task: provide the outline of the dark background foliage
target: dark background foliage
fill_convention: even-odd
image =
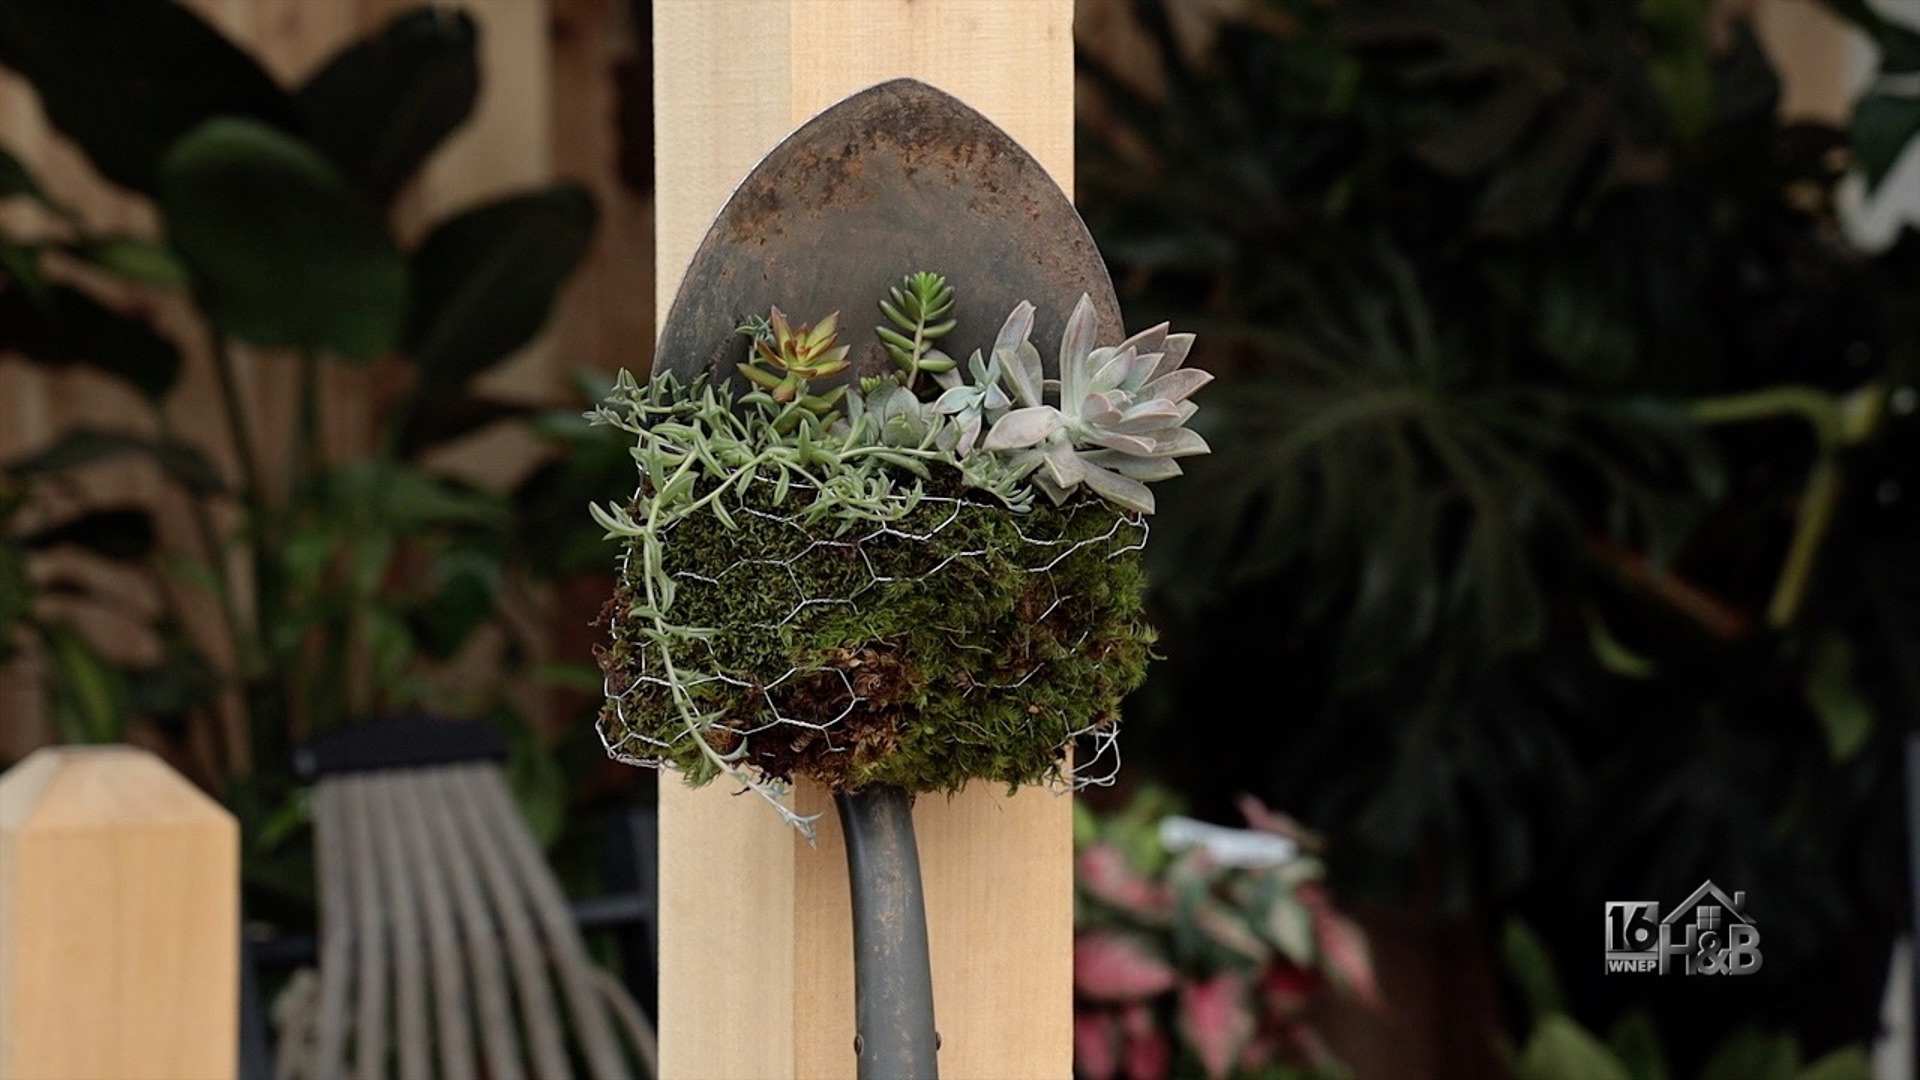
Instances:
[[[1184,44],[1158,3],[1134,4],[1158,70],[1117,69],[1082,55],[1091,100],[1081,142],[1080,200],[1136,324],[1167,318],[1202,335],[1201,364],[1233,376],[1208,392],[1213,454],[1168,488],[1152,548],[1167,658],[1132,704],[1131,756],[1223,821],[1235,791],[1253,791],[1332,835],[1334,879],[1348,894],[1493,927],[1516,915],[1542,932],[1581,1020],[1600,1031],[1631,1007],[1653,1008],[1678,1066],[1695,1068],[1731,1029],[1754,1022],[1795,1030],[1812,1050],[1873,1034],[1889,937],[1907,917],[1898,749],[1919,703],[1912,393],[1920,241],[1909,231],[1884,252],[1857,252],[1840,236],[1833,201],[1849,168],[1878,181],[1912,132],[1895,103],[1864,104],[1853,131],[1776,120],[1777,80],[1747,21],[1704,4],[1351,0],[1322,5],[1275,0],[1231,22],[1201,51]],[[1679,902],[1705,878],[1745,892],[1766,937],[1763,973],[1708,995],[1694,985],[1603,977],[1598,947],[1604,900]],[[1913,34],[1849,8],[1881,44],[1885,71],[1911,64]]]

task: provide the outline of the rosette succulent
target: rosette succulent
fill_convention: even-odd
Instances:
[[[753,339],[748,361],[736,365],[739,372],[781,404],[799,399],[818,413],[831,408],[845,391],[842,387],[825,396],[809,397],[803,393],[809,380],[835,375],[847,369],[850,346],[837,344],[838,312],[828,315],[816,324],[793,328],[779,308],[775,306],[766,322],[752,322],[740,329]]]
[[[971,453],[987,420],[998,417],[1011,407],[1011,401],[1000,385],[1002,366],[1000,350],[996,348],[992,358],[984,361],[978,349],[971,356],[967,365],[974,382],[967,383],[954,376],[943,392],[932,404],[934,411],[949,418],[955,454],[963,458]],[[1024,305],[1029,326],[1031,319],[1031,305]],[[1016,308],[1015,318],[1021,311]]]
[[[1081,484],[1114,504],[1143,513],[1152,513],[1155,501],[1145,483],[1181,474],[1176,458],[1209,452],[1204,438],[1184,426],[1197,407],[1186,399],[1213,378],[1207,371],[1182,368],[1194,336],[1172,333],[1164,323],[1135,335],[1115,347],[1095,348],[1097,318],[1090,298],[1083,295],[1068,321],[1060,346],[1060,377],[1057,383],[1041,380],[1039,354],[1024,336],[1013,348],[1001,348],[1010,330],[1017,330],[1018,308],[994,350],[1004,379],[1019,405],[998,417],[980,445],[987,451],[1012,453],[1010,464],[1015,473],[1032,475],[1033,485],[1058,503]],[[1045,389],[1058,385],[1058,405],[1044,402]],[[1024,329],[1032,328],[1029,309]]]

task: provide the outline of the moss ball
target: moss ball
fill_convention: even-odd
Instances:
[[[836,791],[891,784],[915,791],[954,790],[975,779],[1027,785],[1053,776],[1072,737],[1115,724],[1120,700],[1141,682],[1153,633],[1143,615],[1142,521],[1090,496],[1021,513],[937,484],[909,512],[887,524],[811,525],[800,520],[808,494],[796,486],[776,507],[771,484],[755,483],[730,511],[731,524],[708,512],[675,523],[663,542],[664,569],[677,585],[665,619],[686,632],[667,637],[636,632],[637,568],[626,573],[604,615],[612,638],[600,657],[609,690],[600,732],[615,754],[677,768],[694,784],[709,781],[720,772],[694,739],[767,779],[811,778]],[[687,689],[695,722],[673,702],[670,680]]]

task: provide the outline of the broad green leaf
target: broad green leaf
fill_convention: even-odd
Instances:
[[[1716,104],[1713,56],[1707,36],[1701,31],[1711,13],[1711,4],[1702,0],[1639,0],[1638,13],[1648,41],[1647,56],[1648,74],[1664,100],[1667,111],[1680,135],[1688,140],[1698,137],[1714,119]]]
[[[195,497],[205,497],[224,493],[227,489],[212,465],[195,446],[183,442],[157,440],[122,432],[83,427],[68,428],[52,445],[4,464],[5,471],[28,475],[55,473],[125,456],[144,456],[154,461],[165,475]]]
[[[1563,1013],[1551,1013],[1541,1018],[1517,1058],[1514,1069],[1516,1080],[1633,1080],[1626,1068],[1605,1045]]]
[[[310,145],[248,119],[217,119],[195,129],[170,150],[163,165],[159,199],[170,242],[191,271],[204,309],[220,331],[254,344],[296,348],[368,360],[396,346],[407,316],[408,266],[378,217]]]
[[[381,606],[369,606],[359,612],[359,637],[372,667],[370,682],[373,687],[385,689],[397,686],[416,656],[412,637],[399,614]]]
[[[1794,1080],[1873,1080],[1874,1075],[1871,1060],[1865,1048],[1855,1045],[1836,1049],[1801,1070]]]
[[[1502,939],[1502,958],[1507,971],[1520,986],[1523,997],[1537,1020],[1564,1010],[1565,1002],[1550,956],[1542,942],[1529,928],[1517,920],[1509,920]]]
[[[449,568],[439,590],[409,618],[415,634],[426,652],[435,659],[449,659],[470,641],[474,633],[490,621],[495,610],[495,600],[499,591],[498,574],[483,566],[456,566]]]
[[[55,723],[62,740],[69,743],[106,743],[120,740],[128,709],[128,693],[124,677],[104,660],[77,631],[63,624],[40,624],[40,634],[50,662],[47,676]]]
[[[312,810],[311,789],[303,788],[294,791],[276,808],[267,816],[259,832],[257,842],[261,848],[269,850],[279,846],[311,823],[313,816]]]
[[[465,212],[437,226],[412,258],[416,298],[407,336],[408,347],[422,366],[421,383],[434,391],[461,385],[495,365],[529,341],[542,326],[562,285],[586,251],[597,216],[589,194],[577,186],[559,185],[538,192],[510,197]]]
[[[1625,679],[1644,680],[1656,674],[1657,666],[1654,661],[1624,644],[1611,632],[1602,613],[1589,608],[1584,614],[1588,641],[1596,660],[1608,671]]]
[[[1249,926],[1242,911],[1211,896],[1203,895],[1182,911],[1183,917],[1191,921],[1193,929],[1223,955],[1240,964],[1262,964],[1272,955],[1272,946]]]
[[[1870,191],[1878,187],[1895,165],[1920,129],[1920,97],[1871,92],[1862,97],[1855,106],[1853,118],[1854,154]]]
[[[23,298],[42,308],[51,301],[51,288],[40,266],[40,251],[36,245],[16,243],[0,235],[0,287],[7,285],[9,277],[12,283],[18,285]]]
[[[541,685],[583,693],[601,694],[605,687],[604,676],[595,664],[581,662],[551,662],[537,665],[534,675]]]
[[[1282,892],[1274,896],[1261,923],[1263,933],[1290,961],[1304,968],[1312,962],[1316,951],[1311,912],[1290,893]]]
[[[152,402],[163,400],[176,383],[182,363],[177,348],[144,321],[109,308],[82,291],[62,284],[48,287],[43,301],[16,291],[0,290],[0,349],[16,350],[30,362],[56,367],[85,366],[127,382]]]
[[[76,246],[73,254],[130,282],[166,288],[180,288],[190,284],[186,270],[166,247],[131,236],[118,235],[99,238]]]
[[[296,103],[306,120],[309,137],[367,196],[385,204],[452,131],[470,117],[481,81],[476,57],[477,29],[470,15],[455,8],[432,6],[401,13],[377,34],[338,53],[296,92]]]
[[[1645,1012],[1635,1011],[1622,1019],[1614,1028],[1608,1040],[1609,1047],[1624,1065],[1633,1080],[1671,1080],[1657,1027]]]
[[[1727,1041],[1708,1063],[1700,1075],[1702,1080],[1793,1080],[1798,1070],[1800,1056],[1797,1042],[1792,1035],[1767,1033],[1754,1029],[1740,1031]]]
[[[1857,753],[1871,734],[1874,724],[1873,709],[1857,683],[1852,647],[1836,633],[1821,638],[1815,645],[1806,678],[1807,700],[1821,723],[1833,760],[1844,761]]]
[[[338,468],[329,478],[331,500],[344,511],[354,510],[399,536],[432,526],[470,526],[487,530],[507,526],[509,513],[504,497],[403,465],[356,461]]]
[[[298,123],[290,100],[255,61],[182,4],[161,0],[116,0],[108,18],[95,5],[59,0],[9,0],[0,6],[0,64],[18,71],[32,84],[51,123],[78,144],[103,175],[117,183],[148,193],[155,192],[163,157],[182,135],[213,116],[245,117],[290,130]]]
[[[527,416],[533,409],[525,404],[456,392],[430,392],[419,397],[408,414],[397,448],[401,457],[411,458],[429,448],[459,439],[478,432],[499,421]]]

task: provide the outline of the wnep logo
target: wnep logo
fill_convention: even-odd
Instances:
[[[1739,890],[1729,896],[1709,880],[1662,919],[1657,901],[1606,902],[1607,972],[1657,972],[1664,974],[1676,969],[1688,975],[1746,975],[1758,972],[1762,964],[1759,929],[1744,911],[1745,893]]]

